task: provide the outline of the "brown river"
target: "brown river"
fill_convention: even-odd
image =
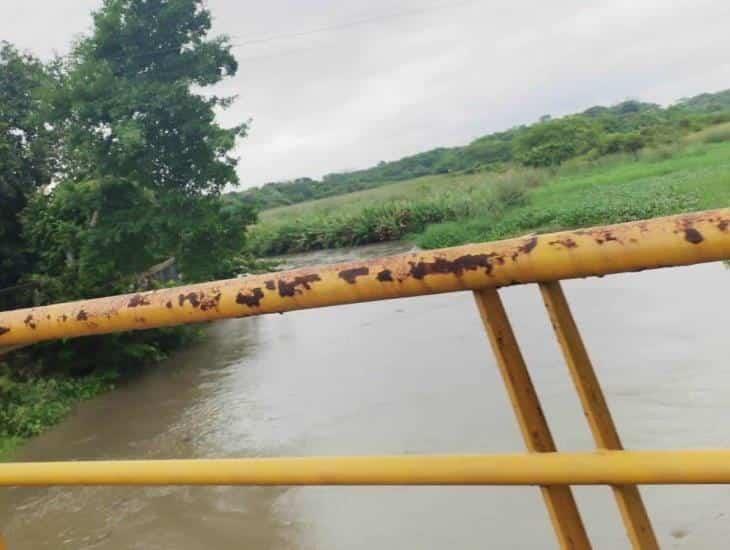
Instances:
[[[210,326],[207,339],[115,390],[80,405],[66,421],[25,445],[16,455],[19,460],[46,460],[431,453],[521,452],[524,448],[470,293],[459,293],[355,305],[222,322]],[[5,489],[0,492],[0,525],[11,550],[78,549],[220,550],[247,549],[537,549],[557,547],[537,488],[462,487],[362,488],[176,488],[93,488]],[[718,263],[564,283],[627,448],[730,447],[730,337],[730,272]],[[502,293],[559,447],[563,450],[591,450],[592,441],[535,285],[505,289]],[[643,494],[663,548],[722,548],[730,536],[730,488],[724,486],[644,487]],[[574,489],[595,548],[629,548],[608,487]],[[318,253],[290,259],[291,263],[316,263],[396,252],[399,244],[342,253]]]

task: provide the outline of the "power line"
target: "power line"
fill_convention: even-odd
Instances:
[[[337,31],[381,21],[385,21],[405,17],[422,14],[462,5],[473,3],[478,0],[464,0],[460,2],[453,2],[440,4],[393,13],[380,15],[322,27],[303,31],[288,33],[284,33],[267,37],[251,39],[232,44],[233,47],[244,47],[250,45],[268,43],[274,41],[300,37],[327,32]]]
[[[303,31],[282,34],[230,43],[232,49],[282,40],[317,34],[325,32],[334,32],[368,24],[427,13],[477,2],[479,0],[463,0],[458,2],[445,3],[388,14],[380,15],[341,23]],[[180,51],[180,46],[166,48],[139,52],[132,54],[119,54],[111,57],[118,59],[129,57],[137,58]],[[260,56],[252,56],[241,59],[241,61],[278,56],[278,53]],[[282,53],[297,53],[297,49]]]

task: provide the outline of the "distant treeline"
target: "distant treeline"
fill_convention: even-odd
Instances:
[[[438,148],[390,162],[382,162],[371,168],[349,172],[327,174],[320,180],[301,178],[291,181],[269,183],[264,186],[230,194],[229,197],[261,210],[344,194],[421,176],[457,172],[472,172],[497,169],[509,163],[535,167],[556,166],[569,159],[583,156],[594,157],[623,152],[636,152],[644,147],[670,143],[690,131],[698,130],[705,126],[730,121],[730,89],[714,94],[706,93],[690,98],[684,98],[666,109],[656,104],[629,100],[610,107],[594,106],[580,113],[559,118],[543,117],[536,123],[486,135],[463,147]]]

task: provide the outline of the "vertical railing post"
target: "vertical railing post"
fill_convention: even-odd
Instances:
[[[610,450],[623,450],[622,445],[599,382],[559,281],[540,283],[540,290],[565,359],[572,379],[580,398],[585,415],[598,448]],[[634,549],[651,550],[659,548],[652,526],[638,489],[635,485],[612,486],[628,536]]]
[[[529,452],[555,452],[556,448],[524,360],[498,293],[495,289],[484,289],[473,293],[489,339],[497,360],[498,367],[503,378],[525,442]],[[560,486],[542,486],[541,491],[561,547],[567,549],[589,549],[591,546],[570,487]]]

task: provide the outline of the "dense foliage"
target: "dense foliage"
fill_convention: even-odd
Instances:
[[[36,114],[39,94],[47,79],[46,69],[39,61],[27,54],[20,53],[8,43],[0,43],[0,289],[14,285],[31,266],[32,254],[23,240],[20,214],[26,206],[29,199],[39,188],[50,183],[55,166],[54,145],[42,121]],[[13,307],[19,294],[28,299],[28,294],[21,291],[12,295],[0,294],[0,309]]]
[[[221,189],[237,182],[233,152],[237,139],[245,135],[246,125],[224,128],[216,123],[215,112],[230,105],[233,99],[204,93],[204,89],[236,73],[237,66],[226,37],[208,37],[212,19],[202,0],[106,0],[93,17],[93,32],[77,40],[69,56],[46,64],[5,44],[0,51],[0,298],[4,309],[126,292],[146,287],[140,275],[156,264],[173,257],[182,281],[193,281],[233,275],[244,268],[245,228],[256,220],[251,206],[222,200]],[[62,412],[70,396],[85,394],[77,376],[84,376],[92,388],[102,387],[98,380],[112,378],[130,367],[157,359],[189,338],[190,331],[170,329],[72,340],[28,348],[7,357],[0,367],[0,435],[27,435]],[[19,392],[34,393],[47,395],[49,411],[31,412]]]
[[[523,204],[499,213],[484,212],[450,221],[431,225],[414,239],[421,248],[439,248],[471,242],[484,242],[534,232],[543,232],[643,219],[689,211],[730,206],[730,126],[726,126],[722,131],[705,133],[697,143],[693,140],[671,149],[646,150],[636,160],[621,156],[606,161],[561,169],[547,184],[532,191]]]
[[[226,184],[236,183],[235,160],[230,154],[237,138],[245,134],[245,125],[224,129],[215,123],[215,109],[227,106],[231,99],[197,94],[197,88],[215,84],[238,69],[226,38],[206,39],[212,19],[200,0],[107,0],[94,17],[94,33],[76,44],[49,99],[51,123],[63,130],[62,158],[64,169],[60,182],[49,195],[40,195],[25,216],[28,233],[34,242],[45,243],[39,274],[48,279],[73,278],[77,283],[63,286],[78,296],[108,294],[129,285],[128,278],[173,255],[188,280],[218,275],[220,260],[242,250],[244,228],[252,219],[251,208],[226,209],[229,227],[213,221],[222,217],[223,203],[217,195]]]
[[[382,162],[371,168],[351,172],[327,174],[320,180],[302,178],[292,181],[271,183],[235,194],[237,200],[262,210],[381,186],[393,182],[428,175],[501,169],[507,163],[539,167],[556,166],[570,159],[583,156],[593,157],[624,152],[635,153],[644,147],[657,146],[673,142],[686,133],[710,125],[730,120],[730,90],[680,100],[674,105],[663,109],[660,105],[630,100],[611,107],[595,106],[575,115],[553,119],[546,115],[538,123],[484,136],[463,147],[439,148],[391,162]]]

